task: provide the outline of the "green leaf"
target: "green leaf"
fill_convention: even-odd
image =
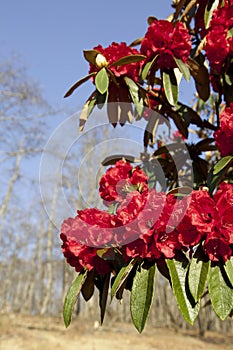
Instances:
[[[146,64],[143,69],[141,75],[142,80],[144,81],[147,77],[148,73],[154,64],[157,59],[158,55],[156,55],[153,59],[153,60],[147,63]]]
[[[124,77],[124,79],[129,89],[130,94],[134,104],[137,111],[140,116],[142,115],[144,109],[143,100],[141,97],[140,93],[140,89],[138,85],[131,79],[127,77]]]
[[[98,54],[102,54],[99,51],[95,50],[85,50],[83,51],[85,59],[90,63],[95,66],[97,66],[96,63],[96,58]]]
[[[113,299],[113,298],[117,292],[121,287],[122,286],[129,275],[137,260],[138,259],[132,259],[129,263],[129,264],[121,268],[115,279],[111,289],[111,299]]]
[[[80,114],[79,119],[79,129],[80,133],[82,131],[89,116],[93,110],[97,102],[96,91],[94,91],[88,99],[84,105]]]
[[[174,58],[176,63],[180,71],[183,75],[185,79],[185,80],[190,81],[190,71],[188,67],[182,60],[175,57]]]
[[[130,299],[130,309],[132,320],[136,329],[137,329],[140,334],[143,330],[149,314],[153,298],[154,292],[155,268],[155,264],[148,269],[141,268],[141,270],[136,272],[133,282]]]
[[[79,273],[79,274],[70,287],[65,298],[63,309],[63,317],[66,328],[70,325],[73,310],[76,300],[77,302],[78,294],[79,294],[87,276],[87,270],[83,270],[85,271]]]
[[[105,94],[107,92],[109,84],[109,78],[106,70],[104,66],[103,68],[99,70],[99,71],[96,75],[95,80],[95,84],[97,89],[101,94]]]
[[[233,27],[229,29],[227,33],[227,39],[233,36]]]
[[[65,94],[64,97],[65,98],[71,95],[74,91],[75,90],[82,84],[88,80],[97,73],[95,72],[94,72],[90,74],[77,81]]]
[[[214,0],[216,1],[210,2],[208,3],[205,9],[204,17],[204,21],[205,27],[207,30],[209,27],[210,22],[212,18],[213,12],[214,10],[218,8],[219,2],[219,0]]]
[[[128,64],[139,62],[147,58],[146,57],[146,56],[138,54],[134,54],[136,55],[131,55],[125,56],[116,61],[112,63],[109,67],[116,66],[118,66]]]
[[[229,155],[230,156],[225,156],[225,157],[220,159],[218,163],[215,164],[213,171],[213,175],[215,175],[222,171],[224,168],[228,167],[229,163],[231,164],[233,160],[233,156]]]
[[[178,98],[178,88],[176,78],[173,70],[170,70],[169,73],[165,72],[163,72],[163,85],[166,97],[169,103],[173,106],[177,104]]]
[[[102,109],[104,106],[108,98],[108,90],[106,93],[102,94],[97,90],[95,91],[97,91],[96,96],[96,102],[98,109]]]
[[[83,297],[86,302],[89,300],[90,300],[94,293],[94,287],[95,289],[94,283],[95,273],[96,273],[94,269],[92,269],[92,270],[88,272],[87,276],[82,286],[81,291]]]
[[[178,260],[174,258],[171,260],[167,259],[166,261],[169,271],[172,283],[172,287],[173,291],[175,297],[179,308],[185,320],[193,326],[195,320],[198,315],[200,307],[200,303],[196,303],[191,294],[188,286],[187,279],[187,275],[189,264],[188,259],[184,256]]]
[[[203,261],[203,255],[201,245],[196,251],[191,261],[188,274],[188,282],[190,291],[193,297],[196,302],[200,299],[203,293],[205,288],[208,275],[210,266],[210,261]]]
[[[233,287],[229,285],[229,282],[227,282],[224,269],[217,265],[218,266],[211,267],[209,275],[209,292],[210,298],[213,308],[215,312],[221,320],[225,320],[227,318],[231,311],[233,307]]]
[[[232,164],[233,162],[233,157],[231,156],[227,156],[223,158],[216,164],[210,169],[207,179],[207,185],[209,189],[211,194],[212,194],[214,190],[218,185],[224,177],[227,171]],[[220,161],[220,165],[219,163]],[[217,169],[216,167],[217,165]]]
[[[111,273],[107,273],[106,275],[102,276],[101,277],[101,282],[99,288],[99,303],[101,315],[101,324],[102,324],[104,319],[106,308],[108,294],[110,278]]]
[[[226,261],[224,267],[225,270],[229,280],[232,286],[233,286],[233,257],[231,257],[231,259]]]

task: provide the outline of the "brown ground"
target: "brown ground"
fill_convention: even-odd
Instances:
[[[147,327],[142,334],[138,334],[131,324],[117,324],[111,327],[106,324],[101,327],[96,327],[92,324],[88,324],[77,319],[72,322],[70,328],[65,329],[61,318],[51,318],[33,317],[14,315],[9,316],[0,314],[0,350],[58,350],[62,349],[69,350],[117,350],[115,349],[124,350],[165,350],[169,349],[176,350],[233,350],[233,335],[227,335],[207,332],[204,338],[199,338],[195,332],[176,332],[171,330],[165,329]]]

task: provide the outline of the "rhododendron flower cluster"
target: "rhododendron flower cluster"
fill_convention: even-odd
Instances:
[[[105,48],[103,48],[101,44],[93,48],[104,56],[110,67],[110,69],[114,74],[117,77],[122,77],[126,76],[129,77],[134,80],[138,80],[139,72],[142,65],[142,63],[140,62],[133,63],[121,65],[119,66],[111,66],[111,64],[123,57],[136,54],[140,54],[140,52],[136,49],[130,47],[125,44],[127,43],[123,42],[119,43],[113,42],[112,44]],[[96,72],[100,69],[98,68],[92,64],[90,64],[90,68],[89,73]]]
[[[214,134],[215,139],[216,143],[219,148],[220,152],[223,157],[229,155],[233,155],[233,103],[231,103],[229,107],[225,108],[225,109],[220,115],[220,127]]]
[[[147,56],[148,61],[151,61],[154,57],[158,55],[157,63],[157,67],[161,69],[169,69],[177,67],[174,57],[181,60],[185,63],[190,55],[191,45],[190,36],[188,32],[183,23],[179,22],[174,24],[166,20],[155,20],[149,27],[142,42],[141,49],[141,53]]]
[[[217,75],[227,71],[226,63],[227,56],[233,54],[233,39],[231,34],[229,34],[229,30],[233,27],[233,7],[231,4],[229,7],[226,5],[214,11],[209,30],[208,34],[206,37],[206,46],[205,44],[206,55],[209,61],[212,73]]]
[[[98,255],[99,249],[113,250],[117,248],[126,262],[131,258],[139,257],[143,259],[154,260],[161,258],[173,258],[179,250],[192,252],[192,248],[204,241],[203,248],[211,261],[226,261],[232,255],[233,233],[233,185],[225,183],[221,184],[212,199],[206,189],[194,190],[190,195],[180,199],[171,194],[166,194],[162,192],[158,192],[154,189],[148,189],[147,177],[143,170],[138,167],[133,168],[128,162],[122,160],[117,162],[114,167],[109,168],[100,180],[100,196],[109,207],[109,199],[115,206],[115,212],[91,208],[78,211],[76,217],[65,220],[61,229],[62,248],[67,261],[80,272],[84,267],[91,271],[94,267],[99,274],[111,271],[111,260],[106,260]]]

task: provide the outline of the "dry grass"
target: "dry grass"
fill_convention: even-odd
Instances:
[[[176,350],[233,350],[233,335],[219,334],[211,332],[207,332],[204,338],[199,338],[196,332],[177,332],[167,329],[147,327],[142,334],[138,334],[132,325],[128,324],[116,324],[112,326],[106,324],[99,328],[97,323],[93,324],[79,319],[74,320],[69,328],[65,329],[62,319],[58,318],[37,317],[33,317],[18,315],[0,315],[0,349],[7,350],[57,350],[64,349],[69,350],[73,349],[92,350],[114,350],[118,349],[129,350],[165,350],[169,349]]]

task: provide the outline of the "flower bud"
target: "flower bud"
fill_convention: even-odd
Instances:
[[[96,59],[96,66],[99,68],[106,67],[108,64],[108,62],[105,57],[101,54],[97,54]]]

